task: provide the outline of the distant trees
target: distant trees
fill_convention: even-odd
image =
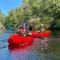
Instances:
[[[5,22],[5,16],[0,10],[0,22],[3,23]]]
[[[38,28],[40,27],[40,23],[43,23],[45,25],[45,27],[52,27],[53,28],[55,26],[58,27],[58,23],[57,23],[60,19],[59,17],[60,17],[60,7],[59,6],[60,6],[60,4],[59,4],[60,0],[24,0],[27,6],[28,5],[30,8],[29,9],[32,12],[30,14],[31,16],[30,17],[34,17],[35,16],[35,17],[39,17],[41,19],[38,21],[38,24],[36,24],[37,22],[35,23]],[[28,1],[27,4],[26,1]],[[51,26],[51,25],[54,25],[54,26]],[[51,22],[54,22],[54,23]],[[55,23],[55,25],[54,24]],[[60,26],[60,25],[59,26]]]
[[[5,29],[5,25],[4,27],[5,21],[5,16],[0,10],[0,31],[6,30]]]
[[[2,20],[1,21],[4,21],[4,25],[5,25],[6,29],[13,29],[13,30],[16,29],[22,23],[28,21],[29,22],[30,20],[33,20],[31,18],[35,18],[35,21],[33,21],[35,23],[35,28],[39,29],[41,25],[42,22],[46,28],[52,27],[53,24],[52,22],[55,22],[55,25],[53,27],[55,26],[58,27],[59,26],[60,27],[60,0],[23,0],[23,5],[21,7],[17,7],[16,9],[13,9],[9,11],[9,12],[7,16],[4,16],[5,18]],[[39,18],[39,20],[37,20]],[[0,16],[1,17],[1,16]],[[1,18],[2,19],[2,18]]]

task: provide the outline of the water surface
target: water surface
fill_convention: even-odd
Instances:
[[[35,38],[32,44],[31,42],[31,44],[20,47],[11,48],[11,50],[8,46],[8,42],[7,42],[10,35],[14,33],[10,32],[4,32],[4,33],[0,35],[0,60],[60,60],[60,38],[58,37],[51,37],[47,40],[49,40],[47,50],[41,50],[41,42],[40,44],[41,39],[36,38],[36,40]]]

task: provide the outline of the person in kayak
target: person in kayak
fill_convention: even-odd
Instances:
[[[19,31],[17,31],[19,35],[26,36],[28,36],[29,29],[27,28],[27,24],[23,24],[18,30]]]
[[[45,29],[43,24],[41,24],[41,27],[40,32],[45,32]]]

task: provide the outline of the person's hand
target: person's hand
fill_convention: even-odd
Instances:
[[[28,35],[32,35],[33,34],[29,32]]]
[[[16,30],[19,32],[21,30]]]

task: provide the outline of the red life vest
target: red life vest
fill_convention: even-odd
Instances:
[[[28,29],[23,29],[25,28],[18,30],[23,33],[28,32]]]

